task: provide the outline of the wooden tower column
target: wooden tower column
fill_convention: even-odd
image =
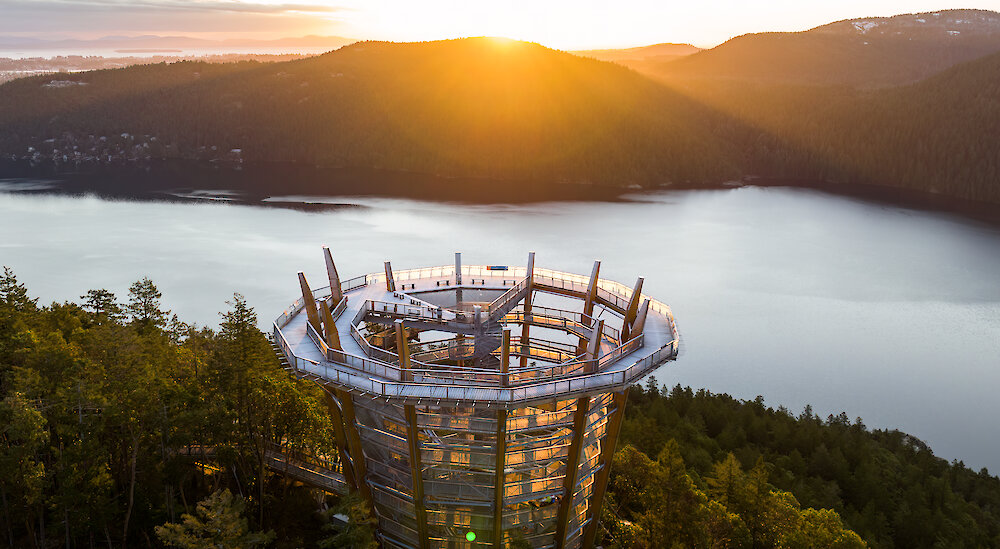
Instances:
[[[594,262],[591,276],[589,281],[584,300],[583,315],[593,318],[594,304],[596,299],[600,267],[601,262],[598,260]],[[586,350],[589,342],[585,338],[580,338],[577,350],[577,355],[583,354]]]
[[[506,454],[507,440],[506,426],[508,413],[506,410],[498,410],[497,415],[496,446],[495,464],[494,507],[493,540],[493,548],[498,549],[503,549],[505,546],[503,542],[503,510],[504,506]],[[504,332],[509,338],[509,329]]]
[[[605,436],[601,444],[600,468],[596,474],[588,514],[589,521],[586,526],[583,535],[583,549],[591,549],[594,545],[598,526],[601,516],[601,507],[608,483],[613,456],[623,420],[625,407],[627,399],[628,387],[621,392],[614,395],[613,400],[615,408],[608,420]]]
[[[406,382],[413,381],[412,374],[409,370],[411,365],[409,348],[406,330],[402,320],[395,320],[394,324],[396,345],[396,349],[399,359],[400,377],[400,381]]]
[[[419,548],[427,549],[429,545],[427,519],[424,498],[425,498],[422,474],[422,465],[417,417],[414,405],[405,405],[404,409],[407,422],[407,437],[409,449],[409,458],[413,488],[413,496],[415,511],[415,517],[419,540]]]
[[[511,328],[504,328],[502,331],[501,352],[500,363],[500,387],[506,387],[509,385],[509,373],[510,350]]]
[[[372,517],[376,517],[371,491],[367,481],[367,468],[356,421],[356,417],[352,394],[342,389],[335,389],[335,394],[340,404],[343,420],[343,425],[352,462],[358,490],[368,504]]]
[[[532,309],[532,305],[534,289],[533,277],[535,258],[535,252],[529,252],[526,277],[527,281],[527,292],[523,301],[523,317],[521,337],[521,347],[520,368],[527,368],[529,358],[528,356],[530,348],[530,328],[529,321]]]
[[[358,479],[355,472],[350,454],[348,450],[348,445],[343,418],[339,405],[328,389],[324,388],[325,401],[334,429],[334,433],[343,474],[351,492],[356,492],[358,489]]]
[[[557,518],[555,543],[557,549],[563,549],[565,546],[568,522],[577,481],[582,444],[589,408],[590,398],[586,396],[577,399],[573,428],[573,434],[566,461],[566,473],[564,477],[562,495],[559,505]]]
[[[415,517],[419,539],[419,548],[425,549],[429,546],[428,529],[425,504],[418,422],[415,406],[407,403],[404,408],[407,425],[407,437],[415,513]],[[397,351],[399,357],[400,375],[401,382],[413,381],[409,348],[406,332],[402,319],[394,321]]]

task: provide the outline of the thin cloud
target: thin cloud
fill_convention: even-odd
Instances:
[[[235,0],[222,1],[214,0],[131,0],[126,2],[115,0],[16,0],[4,3],[9,7],[29,8],[33,10],[60,9],[70,8],[108,10],[164,10],[198,12],[230,12],[263,14],[300,13],[327,13],[348,10],[344,7],[312,4],[288,3],[272,4],[256,2],[247,2]]]

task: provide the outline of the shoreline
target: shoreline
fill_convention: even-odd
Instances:
[[[992,224],[1000,224],[1000,204],[968,200],[930,192],[887,186],[746,175],[742,179],[716,183],[688,183],[643,187],[635,186],[623,187],[585,183],[553,182],[448,176],[373,168],[335,168],[287,162],[250,163],[241,164],[188,160],[158,160],[141,164],[109,165],[89,165],[77,170],[67,170],[53,164],[32,165],[25,160],[0,160],[0,191],[41,193],[50,192],[73,195],[92,194],[105,198],[172,201],[211,200],[247,205],[304,209],[323,209],[348,205],[322,201],[269,200],[288,197],[317,198],[369,197],[412,199],[451,203],[492,204],[527,204],[558,201],[621,202],[638,193],[670,191],[723,190],[745,187],[779,187],[808,189],[880,204],[954,214]],[[35,188],[3,189],[2,182],[19,180],[40,182]]]

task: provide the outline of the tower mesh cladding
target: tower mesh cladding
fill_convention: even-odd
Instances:
[[[590,547],[597,537],[600,506],[625,405],[627,387],[677,355],[677,334],[670,308],[641,294],[642,277],[633,288],[599,278],[597,262],[590,277],[535,268],[532,253],[527,268],[460,265],[395,272],[387,261],[384,271],[341,282],[326,250],[330,286],[313,290],[299,273],[303,294],[274,324],[274,340],[296,375],[315,381],[327,390],[346,484],[363,496],[377,520],[377,537],[384,548],[504,547],[517,538],[535,547]]]

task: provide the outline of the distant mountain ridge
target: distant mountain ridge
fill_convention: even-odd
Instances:
[[[698,52],[702,49],[689,44],[662,43],[647,46],[619,49],[582,50],[569,52],[576,55],[620,64],[642,72],[648,72],[652,68]]]
[[[816,85],[845,85],[859,87],[883,87],[915,82],[960,63],[1000,51],[1000,13],[982,10],[947,10],[876,18],[856,18],[832,23],[801,32],[776,32],[742,35],[714,48],[675,60],[636,68],[659,78],[678,79],[705,78]]]
[[[1000,33],[1000,13],[984,10],[959,9],[871,18],[854,18],[822,25],[805,32],[815,33],[856,34],[867,36],[909,33],[911,36],[917,34],[937,34],[941,36],[954,36],[962,34],[994,35]]]
[[[620,49],[607,49],[577,50],[569,52],[582,56],[607,61],[612,61],[657,58],[677,58],[696,53],[703,50],[690,44],[670,43],[662,43],[652,45]]]
[[[314,35],[267,40],[255,39],[236,39],[214,40],[185,36],[141,35],[143,36],[107,36],[95,39],[71,39],[47,40],[25,37],[0,36],[0,48],[4,49],[33,51],[70,50],[88,51],[93,50],[189,49],[230,50],[237,48],[327,48],[331,50],[355,42],[355,39],[336,36],[320,36]]]

